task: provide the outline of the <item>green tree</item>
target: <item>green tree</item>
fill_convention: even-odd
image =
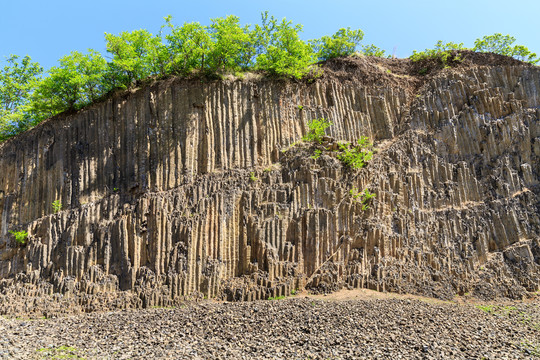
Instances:
[[[476,39],[474,48],[471,50],[481,52],[490,52],[506,56],[510,56],[522,61],[526,61],[531,63],[536,64],[540,61],[537,57],[537,55],[528,50],[529,49],[522,45],[516,45],[512,46],[516,41],[515,37],[508,35],[503,35],[500,33],[496,33],[492,35],[485,36],[481,39]]]
[[[109,88],[104,79],[104,76],[107,69],[107,62],[99,53],[90,49],[88,55],[75,51],[59,60],[59,66],[53,67],[48,71],[49,75],[40,81],[33,95],[29,110],[37,122],[52,116],[66,110],[79,109],[96,100],[107,92]]]
[[[240,26],[240,21],[238,17],[230,15],[225,18],[220,18],[212,19],[212,23],[209,28],[209,30],[212,42],[209,54],[208,67],[211,72],[247,70],[252,64],[252,60],[256,52],[254,38],[248,26]]]
[[[32,62],[30,57],[26,56],[21,59],[16,55],[10,55],[6,60],[6,65],[0,71],[0,140],[4,140],[25,130],[31,125],[31,120],[26,112],[26,107],[43,70],[41,66],[36,62]]]
[[[299,34],[302,30],[302,25],[297,25],[293,26],[291,21],[284,19],[280,23],[272,16],[267,22],[266,27],[260,27],[262,31],[254,33],[262,38],[266,37],[267,42],[258,49],[259,54],[256,60],[256,68],[267,72],[274,75],[301,78],[310,71],[310,65],[314,63],[316,59],[312,46],[300,39]]]
[[[211,42],[209,34],[205,26],[195,22],[191,23],[185,23],[181,26],[175,26],[171,23],[173,17],[169,16],[165,18],[166,22],[165,26],[169,28],[170,34],[166,35],[167,45],[167,51],[169,58],[167,69],[168,73],[188,74],[196,69],[202,71],[205,65],[205,61],[210,51]]]
[[[146,30],[137,30],[130,32],[123,32],[119,35],[105,34],[107,51],[114,56],[110,65],[110,73],[108,77],[110,83],[110,87],[125,87],[130,85],[137,80],[145,79],[151,76],[160,75],[165,75],[168,63],[168,56],[166,47],[163,43],[160,35],[154,36]]]
[[[410,59],[414,61],[418,61],[426,59],[430,59],[440,58],[445,65],[453,51],[457,50],[461,50],[465,49],[462,43],[457,43],[451,42],[445,43],[440,39],[435,45],[433,49],[427,49],[421,52],[414,50],[412,56],[411,54]]]
[[[318,59],[322,61],[338,57],[348,56],[353,54],[363,38],[364,34],[362,30],[352,30],[349,28],[341,28],[336,33],[331,36],[324,36],[317,40],[311,40],[316,50]]]
[[[261,13],[261,25],[256,24],[251,34],[254,39],[255,46],[256,56],[266,53],[269,45],[275,41],[275,34],[278,21],[272,16],[269,17],[268,11],[264,11],[266,12]]]

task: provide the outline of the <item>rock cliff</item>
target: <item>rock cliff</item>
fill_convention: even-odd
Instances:
[[[186,298],[203,297],[233,300],[250,300],[290,294],[300,288],[326,292],[343,287],[360,287],[385,291],[417,293],[446,298],[467,292],[486,297],[521,297],[540,288],[540,68],[497,56],[465,53],[463,65],[447,70],[422,69],[408,60],[352,58],[327,62],[324,76],[314,81],[296,82],[257,78],[213,80],[168,78],[110,98],[76,113],[58,116],[0,145],[0,286],[4,313],[72,302],[85,311],[114,307],[166,306]],[[358,171],[345,168],[332,150],[338,140],[355,141],[365,135],[374,141],[376,152],[366,167]],[[332,121],[321,156],[313,156],[314,145],[301,142],[309,120],[324,117]],[[368,189],[377,196],[368,210],[349,194],[352,188]],[[26,230],[30,235],[26,246],[17,245],[9,230]],[[59,201],[63,208],[55,214],[52,201]],[[26,299],[21,302],[7,300],[15,297]]]

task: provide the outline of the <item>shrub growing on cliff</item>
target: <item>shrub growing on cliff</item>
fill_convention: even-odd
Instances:
[[[10,233],[14,235],[16,242],[21,245],[25,245],[27,241],[28,235],[29,234],[25,231],[9,231]]]
[[[54,213],[57,213],[62,210],[62,205],[60,201],[58,200],[56,200],[52,202],[52,205]]]
[[[535,53],[530,52],[525,46],[517,45],[511,46],[517,41],[515,37],[508,35],[503,35],[500,33],[496,33],[492,35],[485,36],[481,39],[477,39],[474,44],[475,44],[473,51],[484,52],[490,52],[502,55],[513,57],[519,60],[537,64],[540,60]]]
[[[371,204],[372,204],[373,200],[376,196],[376,194],[370,192],[367,188],[365,189],[361,192],[355,187],[354,187],[350,190],[350,194],[354,201],[359,201],[362,205],[362,210],[364,211],[369,209]]]
[[[379,57],[385,57],[385,50],[382,49],[372,44],[370,45],[366,45],[362,46],[362,48],[361,53],[366,56]]]
[[[313,40],[311,41],[317,53],[317,57],[322,61],[338,57],[348,56],[353,54],[363,38],[364,34],[362,30],[352,30],[349,28],[341,28],[336,33],[331,36],[324,36],[317,40]]]
[[[450,61],[460,61],[461,59],[458,54],[453,53],[457,50],[461,50],[465,49],[462,43],[454,43],[452,42],[444,43],[440,39],[435,45],[433,49],[427,49],[418,53],[415,49],[410,57],[411,61],[418,61],[430,59],[438,59],[444,66],[448,65]]]
[[[375,193],[371,193],[367,188],[363,191],[361,199],[362,206],[362,210],[364,210],[364,211],[369,209],[371,204],[372,204],[373,200],[376,196],[376,194]]]
[[[325,132],[328,127],[332,125],[332,123],[326,119],[321,118],[319,119],[314,119],[307,123],[308,128],[308,132],[306,134],[302,139],[305,141],[311,142],[322,143],[323,137],[325,136]]]
[[[365,137],[361,137],[358,141],[357,146],[349,143],[340,143],[339,146],[341,152],[337,155],[338,159],[342,161],[344,165],[354,169],[360,169],[364,167],[367,162],[371,159],[373,155],[372,148],[372,143],[369,142],[369,138]]]

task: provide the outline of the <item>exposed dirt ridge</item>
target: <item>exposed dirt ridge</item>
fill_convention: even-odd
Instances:
[[[304,287],[323,293],[345,287],[421,294],[445,298],[469,292],[487,298],[502,297],[521,298],[540,289],[540,161],[540,68],[497,55],[462,52],[463,61],[448,70],[433,62],[413,63],[408,60],[361,58],[340,59],[327,62],[322,79],[296,82],[264,79],[215,81],[170,79],[154,83],[131,93],[119,94],[77,113],[61,115],[0,146],[0,313],[56,313],[170,305],[188,299],[205,297],[232,300],[254,300],[288,294]],[[325,146],[331,148],[339,140],[355,141],[363,135],[373,139],[378,151],[365,169],[348,171],[330,150],[315,158],[310,144],[298,144],[310,119],[325,117],[333,121]],[[349,195],[352,187],[377,193],[373,206],[366,210]],[[30,234],[27,246],[18,247],[8,230],[25,230]],[[57,199],[63,210],[55,214],[51,205]]]

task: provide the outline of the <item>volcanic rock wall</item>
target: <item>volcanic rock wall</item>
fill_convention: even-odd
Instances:
[[[0,145],[0,276],[0,293],[33,296],[71,295],[89,310],[100,307],[103,297],[119,297],[117,307],[161,305],[196,296],[248,300],[288,294],[299,288],[327,291],[347,286],[448,297],[473,291],[480,295],[518,297],[540,288],[540,196],[538,177],[540,173],[540,68],[525,65],[473,66],[458,70],[446,70],[427,79],[422,87],[411,88],[409,76],[388,74],[382,64],[371,64],[374,73],[397,81],[370,82],[326,77],[311,83],[262,80],[211,81],[170,79],[108,100],[71,115],[61,116]],[[364,135],[375,141],[376,153],[368,166],[360,170],[345,169],[332,150],[339,140],[355,141]],[[307,121],[324,116],[332,121],[320,157],[313,156],[315,145],[298,142],[307,130]],[[349,193],[353,188],[374,191],[376,199],[368,210]],[[29,244],[18,247],[8,230],[28,230]],[[58,199],[63,209],[54,214],[52,202]]]

